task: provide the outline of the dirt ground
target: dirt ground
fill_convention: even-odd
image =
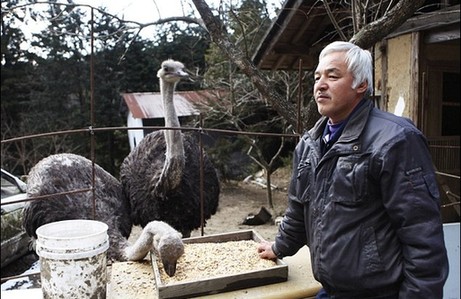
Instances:
[[[273,240],[277,232],[277,227],[274,222],[277,216],[282,215],[286,208],[287,196],[286,197],[288,183],[290,176],[289,169],[282,168],[274,172],[271,177],[272,183],[276,188],[272,190],[272,197],[274,209],[269,208],[267,196],[267,190],[260,185],[250,181],[240,181],[222,182],[219,207],[217,213],[208,220],[204,230],[204,235],[208,235],[252,229],[261,235],[265,240]],[[29,268],[32,263],[39,258],[35,253],[31,253],[23,258],[8,266],[1,269],[1,277],[8,277],[21,274]],[[246,217],[250,214],[257,214],[263,206],[272,214],[272,218],[266,223],[261,225],[246,225],[242,224]],[[139,226],[134,228],[130,237],[130,241],[134,241],[138,237],[141,230]],[[192,232],[191,237],[197,237],[202,235],[201,228]]]
[[[203,235],[209,235],[252,229],[261,235],[265,240],[273,240],[277,232],[277,227],[274,220],[279,216],[283,215],[287,205],[287,189],[291,171],[287,168],[280,168],[271,175],[271,184],[273,185],[272,194],[273,209],[269,208],[268,197],[266,188],[256,183],[252,180],[221,182],[221,189],[220,200],[217,213],[207,220],[206,225],[203,231]],[[243,224],[244,220],[251,214],[255,215],[259,213],[262,207],[266,208],[271,213],[272,218],[264,224],[260,225],[249,225]],[[134,242],[141,232],[141,227],[134,227],[131,235],[129,241]],[[191,237],[197,237],[202,236],[202,229],[197,229],[191,233]]]
[[[246,182],[242,181],[237,182],[235,181],[222,183],[222,188],[219,207],[217,213],[208,220],[204,230],[205,235],[215,234],[243,230],[252,229],[256,231],[266,240],[273,240],[277,231],[277,227],[274,222],[277,216],[283,215],[287,205],[287,189],[290,176],[289,170],[282,168],[272,174],[271,179],[271,184],[277,188],[272,189],[272,198],[274,209],[269,208],[267,196],[267,190],[260,185],[250,181]],[[260,225],[246,225],[242,224],[246,217],[250,214],[257,214],[263,206],[272,214],[272,218],[267,223]],[[201,235],[200,229],[192,233],[192,237]]]

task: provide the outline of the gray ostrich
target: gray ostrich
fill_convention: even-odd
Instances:
[[[189,237],[192,230],[199,228],[201,224],[200,175],[200,149],[192,134],[184,134],[179,130],[160,130],[148,134],[130,153],[124,160],[120,168],[121,182],[125,192],[130,201],[132,214],[131,218],[134,224],[144,226],[152,220],[160,220],[166,222],[182,233],[183,237]],[[187,76],[182,63],[171,60],[165,60],[157,74],[160,80],[160,85],[163,103],[165,122],[165,127],[181,127],[174,107],[173,96],[176,85],[181,79]],[[220,189],[217,173],[208,157],[204,154],[204,220],[208,219],[217,211]]]
[[[33,239],[37,238],[36,229],[42,225],[56,221],[76,219],[94,219],[108,224],[109,248],[107,254],[109,259],[113,261],[142,260],[152,248],[157,251],[168,275],[173,276],[175,272],[177,259],[185,252],[181,234],[166,223],[159,221],[152,221],[145,226],[139,237],[133,245],[129,244],[128,240],[132,227],[132,222],[130,218],[130,203],[125,197],[120,182],[102,168],[95,163],[95,218],[93,218],[93,207],[92,192],[71,193],[66,195],[50,196],[44,199],[38,199],[27,202],[23,212],[23,225],[26,231]],[[37,163],[29,173],[27,181],[27,197],[43,196],[58,193],[90,188],[92,184],[92,162],[84,157],[74,154],[67,153],[48,156]]]

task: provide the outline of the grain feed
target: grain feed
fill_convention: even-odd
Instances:
[[[157,264],[160,274],[162,283],[166,285],[181,282],[193,281],[222,276],[239,274],[244,272],[261,270],[276,266],[276,261],[261,259],[257,253],[257,249],[258,243],[252,240],[242,240],[240,241],[233,241],[214,243],[194,243],[184,244],[185,248],[184,254],[179,258],[175,275],[170,278],[165,272],[162,264],[157,257]]]

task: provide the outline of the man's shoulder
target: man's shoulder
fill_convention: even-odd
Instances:
[[[381,128],[386,128],[386,126],[393,126],[408,130],[417,130],[417,129],[412,120],[406,117],[398,116],[389,112],[383,111],[377,108],[373,108],[371,112],[370,117],[370,122],[372,122],[372,125],[378,125],[383,127]]]

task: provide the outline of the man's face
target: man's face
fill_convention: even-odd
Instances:
[[[320,60],[317,68],[315,71],[314,96],[317,104],[318,110],[320,114],[328,117],[333,124],[343,121],[352,111],[356,105],[362,98],[367,86],[365,82],[354,89],[352,88],[353,78],[352,74],[347,70],[347,66],[345,60],[345,52],[334,52],[325,56]]]

